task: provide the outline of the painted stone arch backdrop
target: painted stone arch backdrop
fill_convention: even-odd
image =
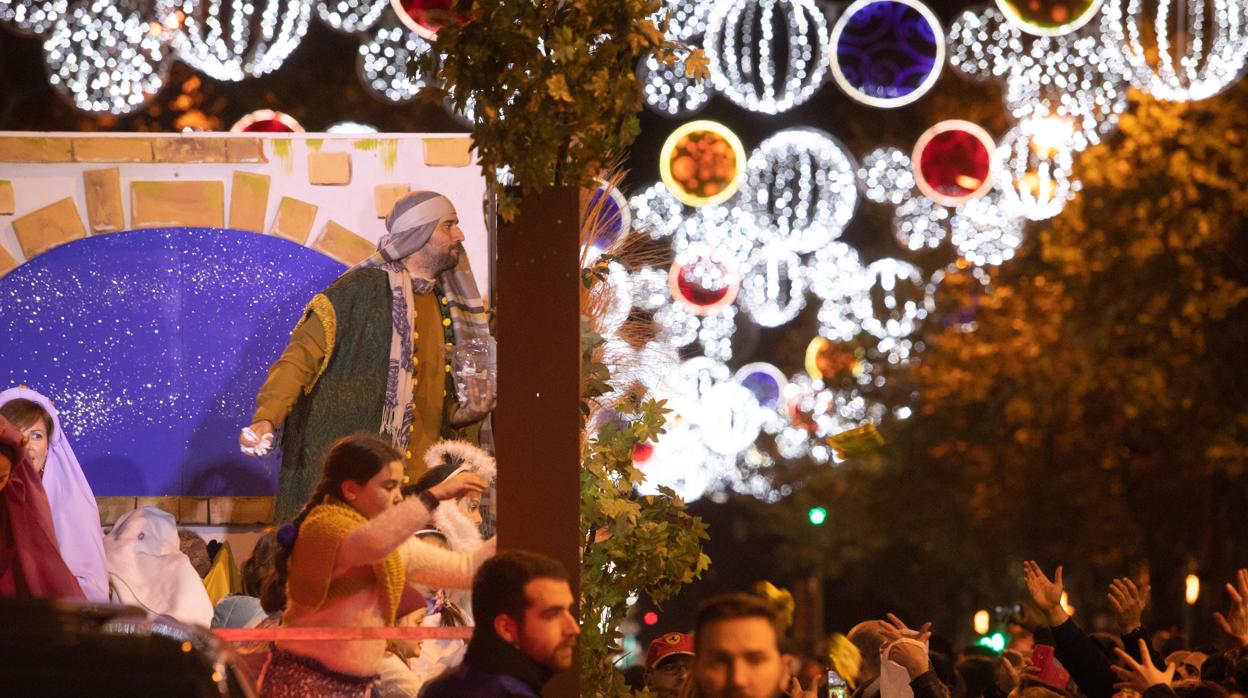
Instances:
[[[272,496],[278,465],[276,457],[250,458],[238,453],[237,434],[255,409],[254,396],[310,297],[374,250],[393,200],[412,189],[435,189],[447,195],[457,207],[467,240],[465,244],[483,294],[490,288],[489,246],[483,213],[485,184],[464,137],[431,135],[321,136],[315,134],[246,136],[188,134],[164,136],[0,133],[0,387],[25,384],[53,399],[97,497],[243,498]]]

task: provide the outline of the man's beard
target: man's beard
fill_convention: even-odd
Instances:
[[[435,256],[432,260],[431,266],[439,273],[453,269],[458,265],[460,257],[463,253],[462,247],[456,246],[445,253]]]

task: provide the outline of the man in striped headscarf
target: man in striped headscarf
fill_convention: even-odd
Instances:
[[[422,456],[428,447],[442,438],[459,438],[491,448],[488,417],[495,404],[494,380],[469,381],[461,404],[450,370],[453,345],[470,341],[490,342],[487,315],[461,244],[464,238],[455,209],[447,198],[432,191],[415,191],[398,200],[386,221],[387,233],[379,240],[377,253],[344,274],[309,303],[286,348],[258,393],[253,422],[239,437],[243,452],[262,456],[271,448],[280,427],[283,453],[275,511],[276,521],[287,521],[297,513],[320,479],[323,454],[336,439],[354,432],[367,431],[384,434],[406,456],[408,476],[414,480],[424,471]]]

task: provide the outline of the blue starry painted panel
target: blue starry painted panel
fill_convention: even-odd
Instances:
[[[315,251],[279,238],[229,229],[173,228],[124,232],[86,238],[49,251],[0,278],[0,389],[22,383],[52,398],[96,496],[271,496],[275,485],[279,457],[251,458],[238,452],[238,430],[250,422],[256,392],[283,348],[307,301],[344,271],[343,265]]]

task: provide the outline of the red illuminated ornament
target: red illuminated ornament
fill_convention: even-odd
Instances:
[[[264,133],[302,133],[306,130],[292,117],[284,113],[266,109],[254,111],[238,120],[231,128],[231,132]]]
[[[686,305],[687,309],[697,315],[706,315],[733,302],[739,290],[740,281],[735,269],[710,251],[688,254],[683,261],[679,258],[669,270],[669,287],[673,297]]]
[[[949,120],[937,124],[926,131],[917,141],[912,156],[916,184],[923,193],[935,202],[945,206],[957,206],[986,193],[991,187],[992,154],[995,148],[991,136],[976,124],[959,120]]]
[[[439,30],[452,20],[458,21],[461,25],[467,23],[467,16],[456,15],[451,11],[455,0],[391,0],[392,7],[402,23],[427,41],[435,41]]]
[[[632,460],[635,465],[640,465],[648,462],[653,455],[655,448],[654,442],[644,441],[639,441],[634,444],[632,455]]]
[[[654,625],[658,623],[659,619],[658,614],[652,611],[644,614],[643,618],[643,622],[647,625]]]
[[[808,345],[805,358],[805,367],[808,375],[815,380],[831,381],[836,380],[847,374],[858,375],[861,371],[860,361],[854,353],[847,350],[845,346],[821,336],[816,336]]]

